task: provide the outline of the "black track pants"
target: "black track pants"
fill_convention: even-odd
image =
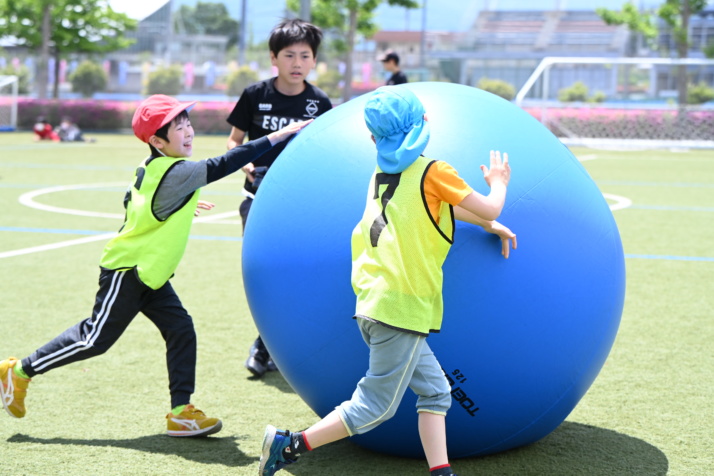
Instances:
[[[172,407],[189,403],[191,395],[194,391],[197,341],[192,319],[183,306],[169,282],[157,290],[152,290],[139,280],[134,270],[113,271],[101,269],[99,285],[92,316],[80,322],[37,350],[30,356],[22,360],[23,370],[31,377],[74,362],[87,359],[104,353],[115,343],[136,315],[141,312],[153,322],[160,331],[166,343],[166,354]]]

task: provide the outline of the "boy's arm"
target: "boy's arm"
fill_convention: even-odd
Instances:
[[[490,221],[483,219],[463,208],[459,206],[453,207],[455,219],[483,227],[485,231],[500,236],[502,246],[501,253],[507,260],[511,248],[515,250],[517,246],[516,234],[502,224],[494,220]]]
[[[311,123],[315,119],[310,119],[310,120],[291,123],[279,130],[271,133],[267,135],[268,138],[273,146],[282,141],[295,134],[301,130],[306,126]]]
[[[510,179],[510,167],[507,154],[503,153],[503,161],[499,151],[490,151],[490,169],[484,165],[480,166],[485,180],[491,189],[487,196],[482,195],[475,191],[465,197],[454,209],[454,217],[459,220],[481,226],[488,232],[498,235],[502,242],[501,254],[508,259],[511,244],[513,249],[517,247],[516,236],[510,229],[494,220],[500,215],[505,202],[507,186]]]
[[[244,143],[246,135],[246,131],[244,131],[232,125],[232,129],[230,133],[229,138],[227,142],[227,149],[230,150]],[[252,162],[242,167],[243,172],[245,173],[249,181],[252,183],[254,179],[253,172],[255,167]]]
[[[230,149],[223,155],[205,160],[207,176],[207,183],[212,183],[233,173],[252,162],[266,152],[271,149],[272,145],[267,137],[262,137],[242,144]]]
[[[244,141],[246,135],[246,131],[241,130],[234,126],[233,125],[227,142],[227,149],[229,150],[234,148],[239,145],[242,145]]]
[[[502,162],[501,156],[499,151],[490,151],[490,168],[483,165],[481,167],[486,182],[490,188],[490,193],[486,196],[474,191],[463,199],[458,206],[484,220],[489,221],[495,220],[500,214],[505,202],[507,186],[510,178],[510,167],[508,161],[508,155],[504,153]]]
[[[224,155],[206,160],[207,170],[207,183],[211,183],[233,173],[251,163],[273,146],[298,132],[313,120],[291,123],[283,128],[268,135],[252,141],[247,142],[227,151]]]

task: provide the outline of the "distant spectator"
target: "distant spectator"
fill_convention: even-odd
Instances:
[[[403,84],[408,82],[406,75],[399,68],[400,58],[396,52],[389,50],[379,57],[379,59],[383,64],[385,70],[392,73],[392,75],[386,83],[386,85],[396,85]]]
[[[59,138],[63,142],[71,142],[75,141],[80,142],[94,142],[94,139],[84,138],[83,134],[78,125],[73,122],[71,118],[64,116],[60,124],[55,130]]]
[[[59,142],[60,138],[58,134],[54,131],[51,125],[43,116],[39,116],[36,121],[33,128],[35,135],[34,141],[49,140]]]

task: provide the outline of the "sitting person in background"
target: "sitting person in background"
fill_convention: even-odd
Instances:
[[[35,133],[34,140],[36,141],[47,140],[51,140],[56,142],[60,141],[60,137],[53,129],[51,125],[43,116],[39,116],[36,121],[33,127],[33,132]]]
[[[94,139],[84,138],[81,130],[78,125],[73,122],[71,118],[64,116],[60,124],[55,130],[61,142],[70,142],[74,141],[83,142],[94,142]]]

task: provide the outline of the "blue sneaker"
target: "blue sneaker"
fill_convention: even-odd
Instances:
[[[265,431],[262,448],[262,453],[260,461],[259,472],[259,476],[271,476],[286,465],[297,461],[297,456],[294,458],[285,458],[283,452],[290,452],[291,434],[289,431],[277,430],[273,425],[268,425]]]

